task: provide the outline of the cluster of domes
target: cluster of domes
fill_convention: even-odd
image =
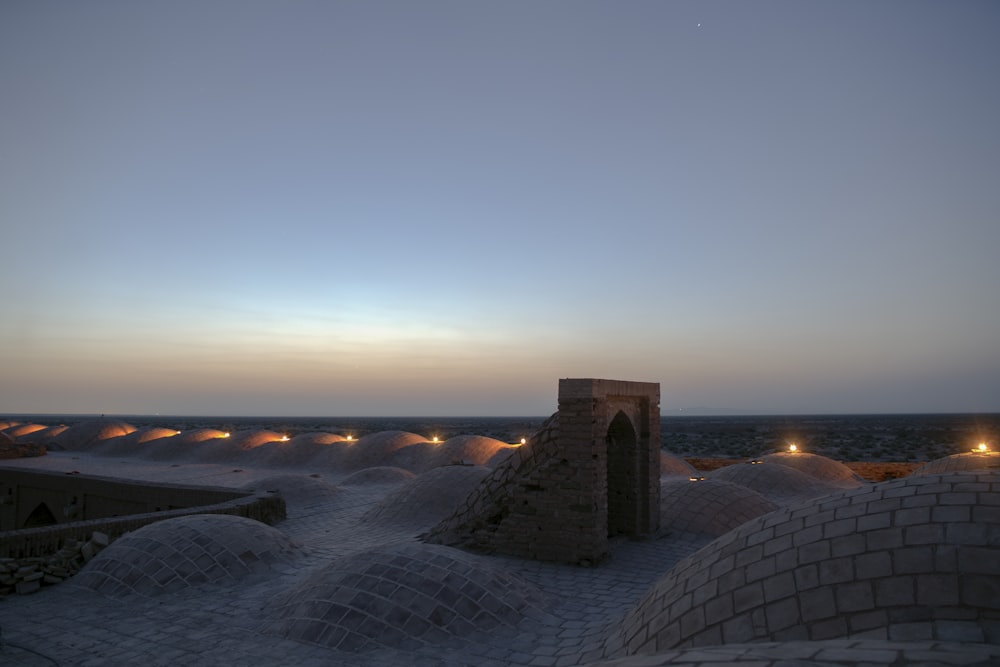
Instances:
[[[381,431],[358,438],[325,432],[303,433],[292,437],[271,430],[249,430],[230,433],[210,428],[199,428],[185,431],[156,427],[139,428],[117,419],[97,419],[70,426],[48,427],[0,421],[0,427],[13,439],[28,439],[56,450],[85,451],[101,455],[133,456],[155,460],[188,460],[207,463],[231,462],[264,467],[285,467],[320,466],[347,471],[386,466],[417,472],[458,463],[469,465],[494,465],[518,446],[483,436],[461,435],[442,441],[403,431]]]

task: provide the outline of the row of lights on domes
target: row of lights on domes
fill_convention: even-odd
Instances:
[[[285,443],[291,439],[288,435],[282,435],[278,440]],[[438,436],[432,436],[431,441],[436,444],[441,442],[440,437]],[[345,438],[346,441],[350,442],[355,440],[353,434],[348,434]],[[227,438],[231,437],[231,432],[224,432],[218,437]],[[522,437],[519,443],[514,444],[525,445],[528,439]],[[175,435],[179,435],[183,432],[179,430],[175,430]]]

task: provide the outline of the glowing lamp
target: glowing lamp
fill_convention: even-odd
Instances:
[[[289,440],[289,436],[285,435],[282,435],[280,439],[280,441],[284,442]]]
[[[182,433],[182,431],[180,430],[175,430],[175,435],[178,435]]]
[[[526,444],[526,438],[521,438],[520,441],[521,446]]]
[[[225,438],[229,438],[231,434],[229,433],[231,432],[224,432],[221,437]]]
[[[349,434],[346,436],[346,440],[349,441],[353,441],[353,435]]]
[[[794,453],[798,451],[797,445],[793,443],[789,445],[789,449],[787,450],[791,453]]]
[[[690,478],[689,476],[689,481],[693,482],[704,481],[706,478],[703,476],[691,476]]]
[[[985,442],[981,442],[976,450],[972,450],[976,453],[986,453],[989,451],[987,446]]]
[[[437,436],[433,436],[432,438],[432,442],[434,443],[438,443],[439,441],[439,437]]]
[[[754,459],[747,462],[752,465],[762,464],[763,462],[762,460],[758,459]]]

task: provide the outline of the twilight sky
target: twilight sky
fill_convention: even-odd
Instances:
[[[544,415],[555,411],[558,377],[599,377],[661,382],[663,414],[702,406],[764,413],[999,411],[1000,398],[1000,3],[993,1],[587,1],[173,0],[169,2],[6,0],[0,14],[0,411],[282,415]]]

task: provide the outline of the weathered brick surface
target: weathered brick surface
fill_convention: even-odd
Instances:
[[[425,539],[429,542],[548,561],[594,564],[608,556],[608,535],[644,536],[656,533],[660,522],[659,481],[662,463],[659,444],[659,388],[657,384],[591,379],[560,380],[559,410],[513,455],[498,466],[450,517],[433,528]]]
[[[235,583],[253,573],[266,571],[274,564],[290,559],[298,550],[287,537],[277,530],[259,522],[241,517],[205,514],[164,520],[144,527],[120,538],[94,558],[73,580],[75,584],[111,597],[120,597],[135,594],[152,595],[182,590],[192,585],[207,583]]]
[[[713,623],[718,625],[722,635],[762,640],[782,638],[791,627],[814,641],[860,634],[901,639],[984,641],[1000,620],[1000,524],[990,513],[976,524],[951,524],[952,517],[969,517],[982,507],[991,507],[1000,490],[1000,472],[959,472],[894,480],[868,488],[843,491],[819,501],[780,509],[727,533],[664,576],[618,627],[622,642],[612,641],[607,646],[628,646],[632,652],[645,653],[707,643]],[[705,599],[702,609],[714,612],[706,618],[698,609],[684,610],[675,600],[698,590],[691,582],[704,581],[703,572],[718,583],[715,596]],[[857,519],[838,518],[834,507],[862,507]],[[950,503],[948,512],[933,512],[944,496]],[[761,542],[760,533],[775,536]],[[864,544],[863,550],[843,547]]]
[[[693,482],[686,478],[670,477],[660,483],[660,508],[662,529],[708,533],[717,537],[756,517],[777,509],[777,505],[755,491],[733,483],[712,479]]]
[[[545,604],[544,596],[533,586],[501,568],[489,566],[480,559],[446,547],[416,544],[399,544],[362,552],[333,562],[271,604],[271,620],[264,630],[269,634],[351,652],[358,652],[381,648],[417,648],[446,642],[449,638],[464,637],[476,632],[496,632],[515,627],[527,616],[540,613]]]

